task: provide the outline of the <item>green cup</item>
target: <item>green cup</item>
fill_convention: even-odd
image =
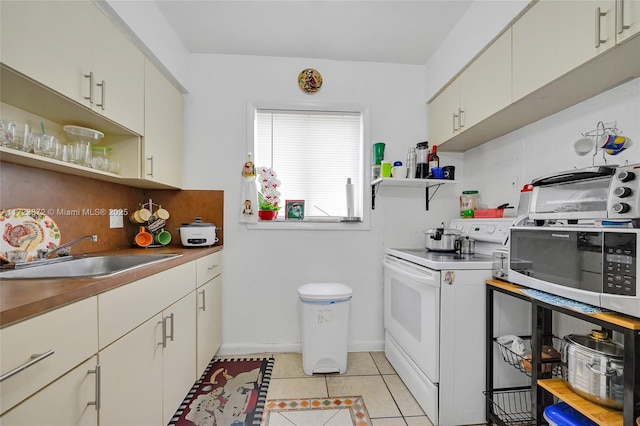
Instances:
[[[385,143],[381,142],[380,142],[373,144],[373,152],[372,150],[373,157],[372,159],[373,165],[381,165],[384,155]]]
[[[170,243],[172,237],[171,236],[170,232],[164,230],[155,234],[154,238],[155,242],[162,245],[166,245]]]

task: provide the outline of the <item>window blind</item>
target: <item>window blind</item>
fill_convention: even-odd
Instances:
[[[281,182],[280,192],[283,207],[286,200],[305,200],[305,217],[316,216],[347,216],[345,183],[349,177],[354,185],[355,215],[361,217],[362,209],[362,122],[362,114],[358,112],[272,110],[258,109],[256,113],[254,148],[254,159],[256,166],[265,166],[273,168]]]

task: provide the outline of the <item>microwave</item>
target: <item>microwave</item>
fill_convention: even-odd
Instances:
[[[640,295],[637,285],[640,268],[638,261],[638,252],[640,245],[640,230],[636,228],[590,227],[577,226],[550,226],[541,227],[515,226],[510,229],[510,241],[508,279],[512,282],[552,294],[640,318]]]

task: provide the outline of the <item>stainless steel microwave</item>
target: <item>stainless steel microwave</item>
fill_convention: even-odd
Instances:
[[[640,318],[640,296],[637,285],[640,268],[638,261],[638,252],[640,245],[640,230],[636,228],[624,228],[553,226],[536,227],[516,226],[510,229],[509,269],[508,273],[509,281],[549,293]]]

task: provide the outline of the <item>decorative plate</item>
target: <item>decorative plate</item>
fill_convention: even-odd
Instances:
[[[316,70],[311,68],[307,68],[301,72],[298,77],[298,84],[300,88],[304,91],[308,93],[314,93],[320,90],[323,83],[323,79],[321,74]]]
[[[0,247],[3,253],[12,250],[26,250],[28,253],[28,260],[32,260],[37,257],[37,249],[45,249],[49,250],[56,247],[60,244],[61,236],[60,230],[54,221],[40,210],[36,209],[15,208],[0,210],[0,229],[2,233],[2,239],[0,242]]]

